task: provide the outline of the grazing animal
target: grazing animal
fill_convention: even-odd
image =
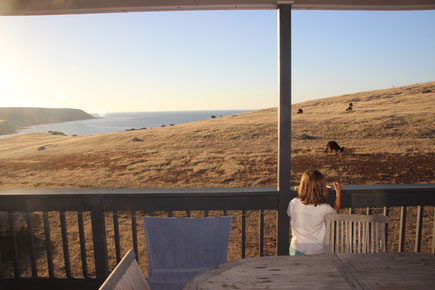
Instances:
[[[339,151],[343,152],[344,151],[344,147],[340,147],[336,141],[329,141],[326,147],[325,153],[332,153],[333,151],[337,152]]]
[[[349,103],[349,105],[347,109],[345,110],[348,111],[352,111],[353,109],[352,110],[353,104],[351,103]]]
[[[297,114],[302,114],[303,112],[303,111],[300,107],[297,112]]]

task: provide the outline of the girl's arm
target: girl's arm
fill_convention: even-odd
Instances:
[[[338,182],[334,182],[334,185],[336,193],[336,200],[334,206],[334,208],[338,214],[341,207],[341,186]]]

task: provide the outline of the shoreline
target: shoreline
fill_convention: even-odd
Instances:
[[[249,112],[249,110],[204,110],[200,111],[178,111],[156,112],[125,112],[107,113],[105,117],[97,117],[93,119],[72,121],[57,123],[53,123],[22,127],[14,134],[2,135],[5,136],[16,136],[17,134],[38,133],[44,133],[48,131],[55,131],[62,132],[69,136],[76,135],[80,136],[119,132],[140,130],[141,129],[148,129],[178,125],[215,118],[216,119],[227,116],[241,114]]]
[[[0,107],[0,120],[3,120],[0,124],[0,136],[17,134],[21,128],[31,126],[44,125],[56,123],[61,123],[73,121],[96,119],[95,117],[80,109],[60,108],[47,108],[25,107]]]

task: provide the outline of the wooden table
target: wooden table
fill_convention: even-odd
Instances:
[[[420,253],[384,253],[382,254],[357,254],[335,255],[289,256],[281,256],[254,258],[240,260],[221,265],[199,275],[187,284],[184,289],[306,289],[435,289],[435,255]]]

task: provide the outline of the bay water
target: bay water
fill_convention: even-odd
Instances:
[[[250,111],[248,110],[217,110],[215,111],[175,111],[153,112],[139,112],[117,113],[108,113],[103,117],[93,114],[97,118],[95,119],[74,121],[68,122],[39,125],[22,128],[18,131],[18,134],[35,133],[40,133],[50,131],[57,131],[62,132],[69,136],[74,135],[89,135],[103,133],[117,132],[124,131],[128,129],[153,128],[160,127],[163,125],[167,126],[209,119],[213,116],[219,117],[241,113]]]

